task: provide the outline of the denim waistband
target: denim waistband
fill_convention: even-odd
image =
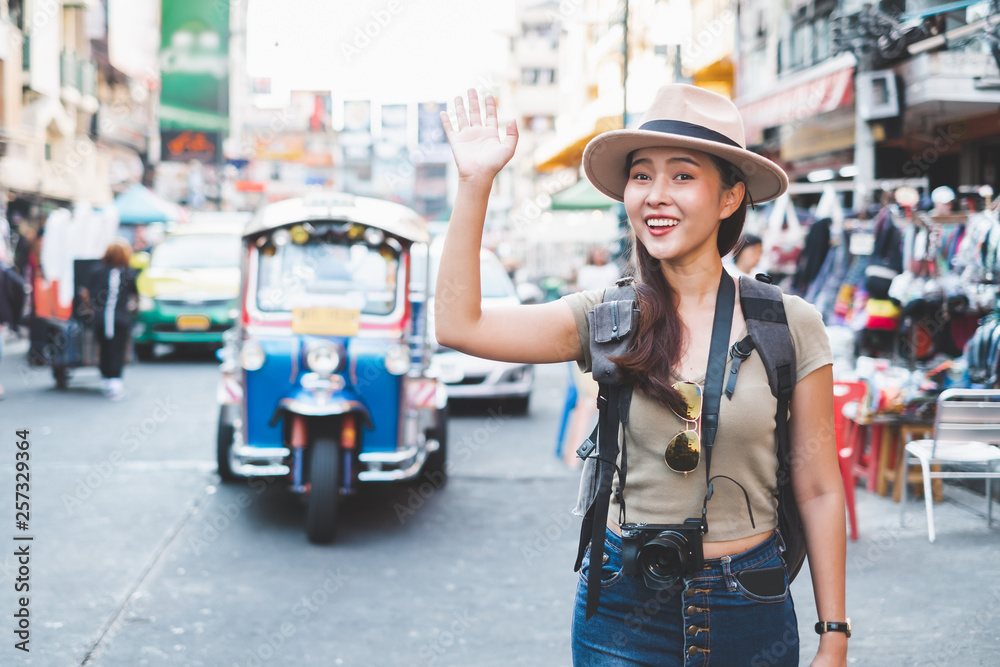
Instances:
[[[704,568],[691,576],[699,579],[724,577],[727,571],[740,570],[751,567],[768,560],[780,554],[777,532],[773,532],[769,537],[759,544],[745,551],[736,554],[705,560]],[[609,528],[606,532],[609,545],[620,552],[622,548],[622,537]]]

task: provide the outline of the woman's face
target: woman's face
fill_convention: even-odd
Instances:
[[[708,252],[718,260],[717,237],[720,221],[730,215],[739,207],[743,193],[742,183],[727,191],[722,191],[719,171],[709,156],[698,151],[678,148],[656,147],[634,151],[623,198],[627,214],[638,241],[644,245],[652,257],[662,261],[675,262],[699,257]]]

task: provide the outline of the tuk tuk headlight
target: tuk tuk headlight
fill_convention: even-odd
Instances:
[[[138,311],[145,312],[153,310],[155,307],[155,301],[152,297],[148,296],[140,295],[138,302]]]
[[[338,349],[334,344],[328,342],[314,343],[307,352],[306,363],[309,369],[321,376],[329,376],[340,366],[340,355]]]
[[[384,363],[388,372],[394,375],[404,375],[409,371],[411,366],[410,351],[406,345],[398,344],[389,347],[386,353]]]
[[[260,369],[265,363],[266,355],[261,345],[257,342],[253,340],[248,340],[243,343],[240,352],[240,363],[243,369],[247,371],[255,371]]]

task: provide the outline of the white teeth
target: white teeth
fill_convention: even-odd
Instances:
[[[647,219],[647,225],[651,227],[669,227],[676,226],[679,222],[678,220],[658,219]]]

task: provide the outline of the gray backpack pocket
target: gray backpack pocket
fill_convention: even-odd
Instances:
[[[633,327],[637,324],[638,311],[635,300],[616,300],[597,304],[593,310],[587,313],[592,335],[591,342],[592,372],[594,380],[600,383],[619,384],[622,379],[617,367],[609,358],[622,355],[626,352]]]

